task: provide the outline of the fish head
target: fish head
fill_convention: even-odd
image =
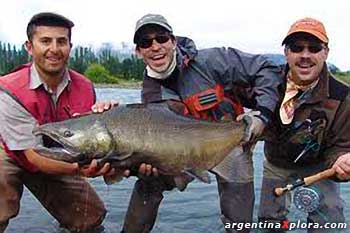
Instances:
[[[38,145],[34,150],[44,156],[52,159],[70,162],[77,162],[81,164],[88,163],[93,159],[97,159],[102,157],[112,151],[114,147],[113,139],[105,124],[101,121],[97,120],[92,117],[83,117],[60,122],[46,124],[36,127],[33,132],[34,136],[42,136],[42,144]]]

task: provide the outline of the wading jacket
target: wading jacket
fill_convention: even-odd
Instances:
[[[6,92],[25,108],[37,121],[39,125],[46,123],[61,121],[71,118],[73,113],[80,113],[90,111],[91,107],[95,101],[95,94],[92,83],[82,75],[74,71],[69,70],[71,81],[61,94],[59,97],[55,106],[49,94],[42,85],[35,89],[29,89],[30,79],[30,68],[31,64],[27,64],[22,66],[14,72],[11,73],[0,78],[0,89]],[[23,152],[21,151],[13,151],[9,150],[5,142],[2,142],[4,148],[8,155],[16,161],[21,166],[29,171],[33,172],[38,171],[36,167],[28,162]]]
[[[171,76],[164,80],[159,80],[150,78],[145,71],[142,92],[142,101],[146,103],[169,99],[176,99],[186,103],[186,107],[195,108],[194,111],[210,111],[216,109],[212,113],[215,119],[221,119],[225,112],[231,112],[232,110],[226,102],[221,100],[218,96],[218,91],[216,91],[216,98],[212,96],[211,89],[222,89],[225,95],[238,102],[245,107],[262,111],[262,121],[268,122],[274,111],[280,98],[278,88],[282,84],[281,73],[281,69],[262,55],[255,55],[244,53],[236,49],[230,48],[213,48],[197,50],[192,40],[184,37],[177,37],[177,65]],[[241,113],[238,106],[234,107],[236,115]],[[198,93],[203,93],[203,95],[197,96]]]
[[[350,151],[350,105],[349,90],[347,86],[337,80],[329,73],[325,64],[319,80],[316,86],[310,91],[302,94],[297,100],[293,121],[288,125],[283,125],[280,120],[278,107],[274,114],[265,136],[265,155],[267,160],[273,164],[280,167],[287,168],[300,167],[310,165],[318,165],[331,166],[340,155]],[[304,149],[305,153],[294,163],[295,159],[301,154]],[[285,85],[281,90],[282,96],[285,91]],[[287,66],[285,74],[289,73]]]

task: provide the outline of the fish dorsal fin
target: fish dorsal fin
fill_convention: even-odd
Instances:
[[[213,173],[219,176],[229,183],[231,181],[236,178],[231,176],[233,176],[232,168],[234,170],[235,158],[239,153],[245,153],[243,152],[243,148],[242,146],[238,146],[226,156],[223,161],[222,161],[215,167],[210,170]],[[249,155],[245,155],[243,156],[247,156]]]
[[[184,173],[203,182],[209,184],[210,182],[210,178],[208,172],[206,170],[196,169],[192,169],[188,170],[185,170]]]
[[[129,157],[133,154],[132,152],[119,154],[116,156],[114,152],[110,151],[106,156],[102,158],[97,160],[98,164],[100,167],[104,164],[108,162],[112,164],[114,163],[112,162],[118,161],[118,162],[128,158]],[[116,173],[115,175],[107,177],[104,176],[104,182],[108,185],[110,185],[119,182],[123,179],[123,175]]]

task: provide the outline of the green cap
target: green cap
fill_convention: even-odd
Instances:
[[[135,29],[134,38],[133,40],[135,44],[136,42],[136,35],[139,29],[144,26],[146,25],[153,24],[158,25],[164,28],[171,33],[172,33],[172,28],[169,24],[165,17],[161,16],[163,15],[155,14],[147,14],[137,21]]]

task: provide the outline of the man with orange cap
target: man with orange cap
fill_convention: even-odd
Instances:
[[[297,21],[292,25],[282,43],[287,62],[284,73],[285,85],[282,94],[283,98],[279,108],[275,112],[272,122],[265,137],[265,154],[264,171],[259,216],[259,220],[280,223],[287,220],[288,208],[288,196],[276,197],[272,195],[272,190],[276,187],[285,186],[293,176],[305,177],[331,167],[335,170],[335,176],[330,180],[323,180],[316,183],[313,188],[320,193],[320,204],[317,210],[308,213],[307,222],[312,223],[324,224],[328,222],[344,222],[343,205],[339,195],[339,187],[335,181],[346,181],[350,179],[350,139],[349,134],[350,126],[347,122],[350,117],[350,105],[349,90],[347,86],[336,80],[328,70],[326,62],[329,50],[328,45],[329,40],[324,25],[320,22],[312,18],[305,18]],[[329,232],[329,229],[318,229],[311,227],[307,232]],[[287,229],[268,229],[267,232],[282,232]]]

